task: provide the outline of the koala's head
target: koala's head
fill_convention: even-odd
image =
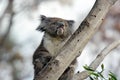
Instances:
[[[47,16],[41,15],[41,23],[37,29],[37,30],[42,31],[43,31],[53,37],[65,37],[71,34],[72,33],[72,29],[74,22],[73,20],[66,20],[59,18],[45,17]]]

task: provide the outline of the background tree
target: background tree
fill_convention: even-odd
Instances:
[[[63,18],[67,19],[68,18],[74,19],[74,17],[77,24],[78,25],[79,25],[89,11],[86,7],[90,7],[87,2],[92,2],[92,0],[85,2],[82,0],[32,0],[0,0],[0,45],[0,80],[31,80],[33,77],[33,67],[31,61],[32,63],[32,55],[35,50],[38,46],[42,37],[42,33],[35,31],[36,27],[38,26],[40,22],[39,19],[39,15],[42,14],[50,16],[54,16]],[[89,42],[86,46],[82,53],[82,55],[78,58],[78,62],[79,64],[77,70],[83,71],[82,70],[83,65],[88,64],[89,66],[90,61],[92,61],[97,54],[95,53],[98,53],[107,45],[116,40],[120,39],[119,30],[119,8],[120,1],[118,0],[115,4],[110,10],[97,32],[94,36]],[[104,61],[105,69],[112,69],[112,72],[116,74],[118,79],[120,78],[119,73],[120,70],[118,62],[120,61],[119,54],[118,54],[120,49],[119,48],[113,51],[114,54],[112,54]],[[113,57],[113,61],[111,64],[111,55]],[[85,4],[89,6],[83,6],[83,4]],[[105,71],[105,74],[107,74],[107,71]],[[52,6],[56,6],[57,7],[52,7]],[[64,11],[64,14],[61,12]],[[69,12],[70,13],[72,14],[70,16]],[[7,76],[5,78],[4,74],[5,75]],[[83,7],[80,6],[82,5]],[[97,44],[100,43],[99,45]]]

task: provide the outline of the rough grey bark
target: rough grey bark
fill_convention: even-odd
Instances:
[[[35,80],[58,80],[58,79],[62,74],[64,71],[77,56],[80,55],[85,46],[91,38],[95,33],[96,31],[99,27],[108,11],[110,7],[111,6],[118,0],[97,0],[92,10],[87,17],[80,26],[78,30],[74,33],[65,45],[60,51],[56,58],[55,59],[50,61],[48,65],[40,72],[39,71],[39,75],[35,77]],[[80,28],[86,28],[82,31],[79,31],[82,29]]]

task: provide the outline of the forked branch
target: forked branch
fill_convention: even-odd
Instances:
[[[108,54],[110,54],[111,51],[120,45],[120,40],[118,41],[116,41],[111,44],[105,48],[99,53],[101,54],[98,54],[96,58],[95,57],[95,61],[94,59],[93,61],[90,65],[89,67],[93,69],[93,70],[97,70],[96,69],[104,59]],[[89,75],[88,71],[82,71],[81,73],[77,73],[73,78],[73,80],[82,80],[86,79]]]

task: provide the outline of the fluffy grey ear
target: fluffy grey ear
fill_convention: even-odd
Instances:
[[[45,31],[45,28],[44,25],[45,27],[44,22],[45,21],[47,17],[43,15],[40,16],[41,22],[41,23],[37,28],[36,30],[41,31]]]
[[[41,16],[41,21],[44,21],[46,18],[46,16],[42,15]]]
[[[36,30],[41,31],[45,31],[45,27],[42,27],[41,25],[39,26],[38,27]]]
[[[74,24],[76,22],[73,20],[67,20],[68,23],[71,28]]]

